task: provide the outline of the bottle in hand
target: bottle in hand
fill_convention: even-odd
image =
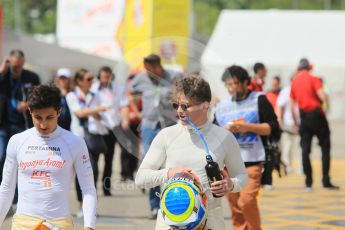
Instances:
[[[223,179],[221,174],[219,166],[217,162],[213,161],[212,157],[209,155],[207,155],[206,158],[207,163],[205,167],[206,173],[208,177],[210,185],[211,187],[211,183],[215,181],[218,181]],[[212,195],[217,198],[219,197],[221,197],[214,194]]]

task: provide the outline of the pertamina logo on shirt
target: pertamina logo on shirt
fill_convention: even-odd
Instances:
[[[48,151],[48,154],[51,155],[56,155],[61,156],[61,154],[60,147],[56,146],[40,145],[35,146],[29,145],[26,150],[25,153],[28,154],[34,154],[39,151]]]

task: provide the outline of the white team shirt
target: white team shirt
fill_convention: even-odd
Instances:
[[[126,88],[125,84],[121,84],[119,83],[113,82],[107,87],[100,87],[100,81],[93,83],[91,90],[95,95],[95,99],[91,101],[90,107],[106,106],[110,106],[112,108],[100,113],[102,119],[99,121],[90,116],[88,122],[89,120],[88,129],[90,133],[99,134],[103,135],[108,133],[108,130],[112,130],[116,126],[120,125],[122,117],[121,116],[121,108],[128,106],[128,101]]]
[[[83,195],[84,226],[95,229],[97,200],[93,177],[93,173],[86,144],[83,139],[58,126],[56,130],[48,136],[42,136],[35,127],[13,136],[9,140],[3,174],[3,180],[0,189],[0,228],[10,207],[13,199],[16,185],[18,178],[18,195],[17,214],[26,215],[46,220],[70,216],[69,197],[70,185],[74,180],[76,172]]]

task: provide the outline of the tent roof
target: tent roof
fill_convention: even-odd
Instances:
[[[345,23],[345,11],[298,11],[276,10],[223,10],[220,16],[211,38],[202,57],[202,64],[230,65],[235,63],[244,65],[248,63],[252,64],[259,60],[265,63],[270,63],[273,65],[297,65],[298,60],[302,57],[310,57],[313,63],[332,65],[344,65],[345,55],[345,31],[343,30]]]
[[[345,30],[343,30],[345,23],[345,11],[303,11],[281,10],[223,10],[219,18],[217,24],[201,58],[202,72],[204,76],[210,83],[214,95],[222,98],[226,97],[228,93],[220,79],[225,68],[234,64],[241,65],[246,68],[252,75],[252,68],[255,62],[262,62],[268,67],[268,79],[274,75],[280,75],[284,83],[288,83],[291,76],[296,69],[299,60],[303,57],[307,57],[314,66],[314,73],[320,76],[326,76],[330,86],[335,87],[343,87],[345,80]],[[265,87],[269,87],[268,83]]]

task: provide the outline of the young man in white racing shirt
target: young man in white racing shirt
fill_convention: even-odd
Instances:
[[[61,112],[61,100],[59,91],[55,86],[41,85],[33,88],[29,95],[28,105],[34,125],[34,127],[11,137],[7,149],[7,156],[5,162],[3,174],[3,179],[0,189],[0,228],[11,205],[17,181],[19,197],[16,214],[14,216],[12,222],[12,229],[18,230],[27,229],[36,229],[40,224],[54,226],[59,229],[70,230],[74,229],[73,220],[71,216],[69,204],[69,196],[70,186],[76,173],[79,180],[83,196],[84,230],[91,230],[95,229],[97,201],[92,169],[89,158],[89,154],[85,143],[83,139],[62,128],[57,125],[58,119]]]

